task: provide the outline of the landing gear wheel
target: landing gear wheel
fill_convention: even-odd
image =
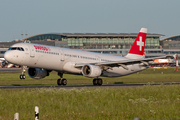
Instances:
[[[57,82],[58,85],[67,85],[67,80],[65,79],[58,79]]]
[[[65,79],[62,80],[62,85],[66,85],[67,84],[67,80]]]
[[[97,85],[101,86],[103,84],[103,80],[100,78],[95,79],[97,78],[93,79],[93,85]]]
[[[57,82],[58,85],[61,85],[62,83],[62,79],[58,79]]]
[[[20,79],[25,79],[27,77],[24,75],[20,75]]]
[[[100,78],[98,78],[97,81],[97,85],[101,86],[103,83],[102,79]]]
[[[61,78],[57,80],[57,84],[60,85],[65,85],[63,86],[67,85],[67,80],[63,78],[63,72],[58,72],[58,74],[60,77]]]
[[[22,78],[25,79],[27,77],[24,75],[22,75]]]
[[[97,85],[97,79],[93,79],[93,85]]]
[[[23,75],[20,75],[20,79],[23,79],[22,76]]]

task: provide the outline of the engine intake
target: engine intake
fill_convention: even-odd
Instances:
[[[99,66],[91,65],[86,65],[84,66],[83,66],[82,70],[82,74],[87,77],[97,77],[101,75],[102,71],[100,67]]]
[[[28,71],[28,75],[32,78],[36,79],[40,79],[45,77],[49,75],[49,74],[46,70],[37,68],[29,68]]]

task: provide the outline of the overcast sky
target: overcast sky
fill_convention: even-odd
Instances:
[[[29,36],[45,33],[138,33],[141,27],[145,27],[148,28],[148,33],[154,33],[166,35],[165,37],[169,37],[175,35],[180,35],[180,14],[180,0],[0,0],[0,41],[11,41],[14,39],[22,39],[21,33],[26,34]],[[22,37],[25,38],[25,35]]]

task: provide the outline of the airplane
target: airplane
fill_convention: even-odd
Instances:
[[[28,66],[28,75],[32,78],[36,79],[40,79],[49,76],[50,71],[56,71],[60,77],[57,81],[57,85],[67,85],[67,79],[63,78],[63,74],[71,74],[82,75],[86,77],[94,78],[93,81],[93,85],[103,85],[103,80],[99,77],[118,77],[127,75],[141,71],[147,69],[149,66],[148,62],[156,59],[165,58],[166,56],[157,57],[151,58],[143,58],[145,54],[144,50],[145,46],[146,36],[147,32],[147,28],[141,28],[141,29],[136,38],[128,54],[124,57],[113,55],[97,53],[90,52],[65,48],[30,43],[17,43],[13,45],[5,52],[4,57],[8,62],[24,66]],[[25,76],[22,71],[21,79],[25,79]]]
[[[1,63],[5,61],[5,59],[4,58],[0,58],[0,61]]]
[[[14,64],[12,64],[8,62],[3,58],[0,58],[0,66],[3,67],[11,68]]]
[[[5,59],[4,58],[0,58],[0,61],[4,61]]]
[[[6,66],[7,63],[5,59],[4,58],[0,58],[0,64],[2,67]]]

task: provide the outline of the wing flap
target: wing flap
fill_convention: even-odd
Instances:
[[[156,59],[161,59],[166,58],[166,56],[162,56],[160,57],[147,58],[137,59],[128,59],[120,61],[106,62],[102,62],[94,64],[100,66],[105,66],[103,65],[108,66],[114,67],[119,66],[123,66],[120,64],[127,65],[139,63],[143,63],[143,64],[148,66],[149,65],[148,62],[151,61],[155,60]]]

